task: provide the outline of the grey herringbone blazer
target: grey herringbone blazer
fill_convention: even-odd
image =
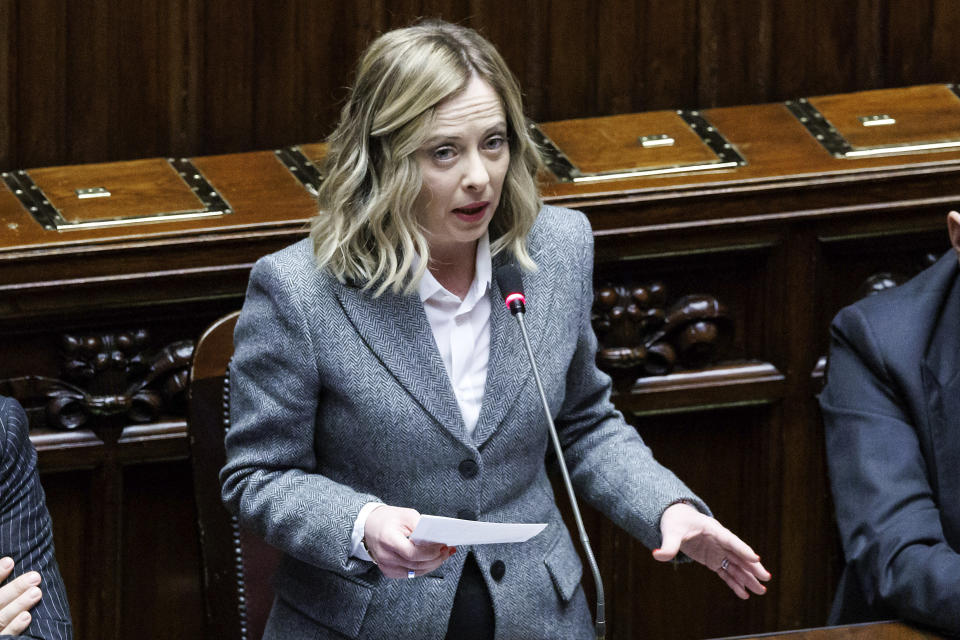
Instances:
[[[443,638],[467,548],[462,548],[433,574],[412,580],[390,580],[370,563],[350,557],[352,526],[363,504],[374,501],[413,508],[422,513],[494,521],[550,523],[545,531],[527,543],[473,547],[492,597],[498,638],[590,638],[592,620],[580,585],[581,564],[557,508],[545,466],[548,432],[518,329],[493,285],[491,295],[491,356],[479,420],[473,438],[467,438],[459,409],[419,297],[387,293],[377,299],[316,269],[308,239],[256,262],[235,336],[236,351],[231,367],[231,428],[226,439],[227,463],[221,474],[224,501],[243,524],[286,553],[275,579],[276,601],[267,626],[266,638]],[[526,318],[548,400],[561,436],[573,480],[582,496],[650,547],[659,545],[659,516],[669,504],[684,498],[709,512],[684,484],[654,460],[650,451],[610,403],[610,380],[595,367],[596,342],[591,326],[593,237],[586,217],[575,211],[544,207],[527,242],[539,270],[524,275],[528,307]],[[460,463],[473,460],[479,473],[460,473]],[[485,571],[498,560],[506,570],[502,573]],[[505,260],[495,256],[494,270]]]

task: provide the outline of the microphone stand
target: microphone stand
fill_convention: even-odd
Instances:
[[[558,435],[549,408],[525,325],[523,311],[514,311],[514,315],[519,323],[524,344],[529,358],[537,388],[541,399],[555,453],[557,457],[562,476],[572,509],[582,545],[594,580],[596,591],[596,611],[595,630],[597,640],[605,640],[605,604],[602,580],[582,519],[564,458]]]

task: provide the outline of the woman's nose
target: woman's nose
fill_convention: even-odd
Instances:
[[[467,190],[476,191],[481,191],[488,185],[490,178],[489,172],[483,158],[476,151],[467,155],[465,159],[466,164],[464,169],[463,184]]]

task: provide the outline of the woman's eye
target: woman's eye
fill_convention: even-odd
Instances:
[[[452,147],[441,147],[433,150],[433,157],[435,160],[442,161],[448,160],[454,157],[455,153]]]
[[[494,135],[487,139],[486,144],[486,148],[494,150],[499,149],[506,143],[506,138],[502,135]]]

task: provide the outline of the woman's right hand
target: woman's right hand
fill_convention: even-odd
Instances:
[[[428,573],[438,567],[457,550],[440,543],[426,543],[416,544],[409,540],[409,536],[415,528],[420,518],[420,513],[412,509],[383,505],[376,508],[368,515],[364,527],[364,539],[368,552],[385,576],[391,578],[409,578],[408,572],[412,570],[418,576]]]

